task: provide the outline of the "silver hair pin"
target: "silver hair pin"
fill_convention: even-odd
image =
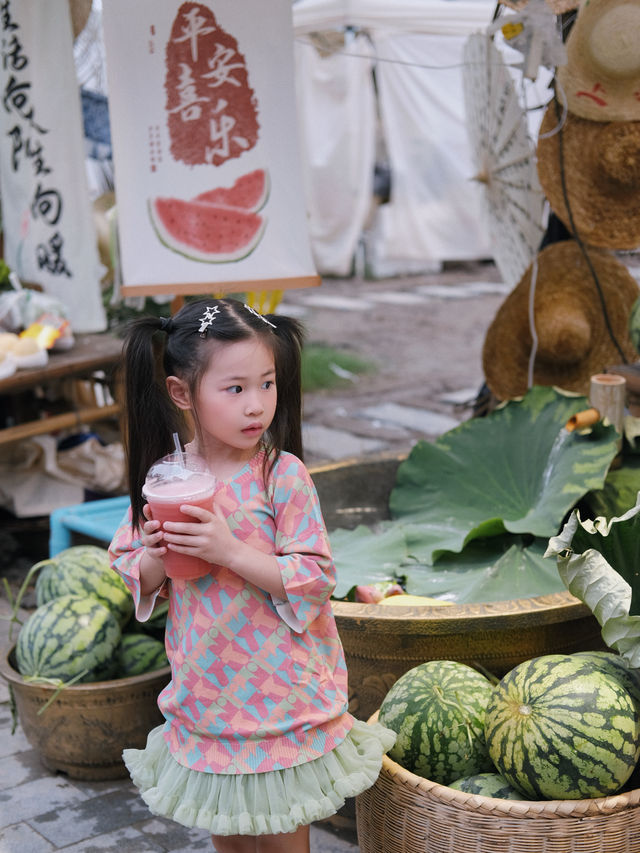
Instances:
[[[199,320],[200,324],[199,331],[201,337],[206,337],[208,327],[212,325],[216,315],[220,313],[218,306],[208,306]]]
[[[258,312],[246,303],[244,303],[244,307],[255,316],[262,320],[262,321],[270,326],[275,329],[278,326],[271,322]]]

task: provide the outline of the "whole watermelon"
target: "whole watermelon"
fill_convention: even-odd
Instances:
[[[129,677],[165,667],[169,664],[166,653],[164,643],[146,634],[140,633],[128,633],[122,635],[117,651],[118,673],[120,677]]]
[[[514,788],[499,774],[495,772],[484,772],[467,776],[450,783],[449,787],[467,793],[503,799],[522,800],[523,798],[522,794]]]
[[[40,606],[32,613],[21,627],[16,644],[16,659],[19,672],[24,676],[55,679],[65,682],[84,672],[81,682],[101,680],[114,657],[121,635],[120,627],[113,613],[92,596],[62,595]]]
[[[471,667],[456,661],[440,660],[425,662],[404,673],[389,690],[380,709],[378,721],[398,734],[396,742],[388,754],[391,758],[410,771],[445,785],[463,776],[495,769],[488,755],[484,735],[484,718],[486,706],[492,693],[492,684],[486,677]]]
[[[64,550],[48,560],[42,561],[35,588],[37,605],[39,606],[57,597],[68,594],[91,595],[113,612],[122,628],[127,624],[134,610],[133,598],[121,577],[111,569],[108,551],[101,547],[89,545],[77,545]]]
[[[576,655],[546,655],[526,661],[508,672],[494,690],[486,712],[485,732],[489,753],[498,771],[511,784],[531,799],[576,799],[600,797],[616,793],[629,778],[640,755],[640,718],[636,703],[617,675],[595,666],[592,660]]]
[[[630,667],[622,657],[616,653],[604,651],[585,651],[573,653],[572,657],[585,660],[596,668],[609,673],[618,679],[623,687],[627,690],[636,703],[637,707],[640,713],[640,672],[636,669]]]

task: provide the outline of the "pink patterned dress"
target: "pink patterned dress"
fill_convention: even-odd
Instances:
[[[359,745],[355,770],[344,770],[346,779],[336,781],[350,797],[372,784],[379,770],[383,750],[390,748],[394,737],[385,730],[370,739],[367,726],[347,712],[347,670],[330,600],[335,584],[335,570],[315,487],[303,463],[292,454],[282,452],[266,482],[263,475],[264,451],[258,452],[233,479],[219,483],[213,500],[224,512],[234,536],[267,553],[274,554],[280,564],[286,599],[279,600],[224,567],[213,565],[209,575],[193,580],[167,580],[160,591],[141,598],[138,566],[144,550],[137,531],[132,531],[130,509],[110,544],[111,563],[133,593],[138,620],[149,618],[159,592],[169,596],[166,644],[172,678],[157,700],[166,721],[161,733],[171,757],[183,767],[212,776],[264,775],[323,760],[356,734],[354,724],[368,755],[368,778],[360,779],[365,762]],[[181,816],[180,808],[157,793],[162,785],[143,768],[135,772],[147,780],[142,785],[126,761],[151,810],[187,824],[202,826],[221,834],[290,831],[279,819],[246,828],[242,822],[220,824],[221,817]],[[301,805],[298,824],[334,813],[340,805],[333,793],[319,792],[306,799],[315,802],[312,811]],[[320,813],[315,806],[326,801],[329,805]]]

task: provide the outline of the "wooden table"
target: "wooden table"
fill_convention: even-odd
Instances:
[[[47,365],[43,367],[17,370],[14,374],[0,381],[0,397],[13,395],[59,379],[91,377],[96,371],[104,370],[114,387],[114,399],[118,396],[115,387],[116,368],[121,358],[122,341],[108,333],[76,335],[74,345],[70,350],[50,353]],[[73,409],[68,412],[37,420],[29,421],[0,430],[0,445],[18,441],[38,435],[110,418],[120,414],[120,405],[115,402],[102,406],[91,406]]]

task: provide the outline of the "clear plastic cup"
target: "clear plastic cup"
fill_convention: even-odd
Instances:
[[[216,485],[216,477],[209,469],[205,460],[194,454],[174,452],[155,462],[148,471],[142,491],[145,499],[150,507],[153,519],[160,521],[163,526],[166,521],[197,522],[195,518],[180,511],[180,506],[186,504],[213,511],[213,497]],[[173,578],[192,579],[204,576],[211,571],[211,564],[199,558],[175,552],[168,549],[163,559],[167,576]]]

